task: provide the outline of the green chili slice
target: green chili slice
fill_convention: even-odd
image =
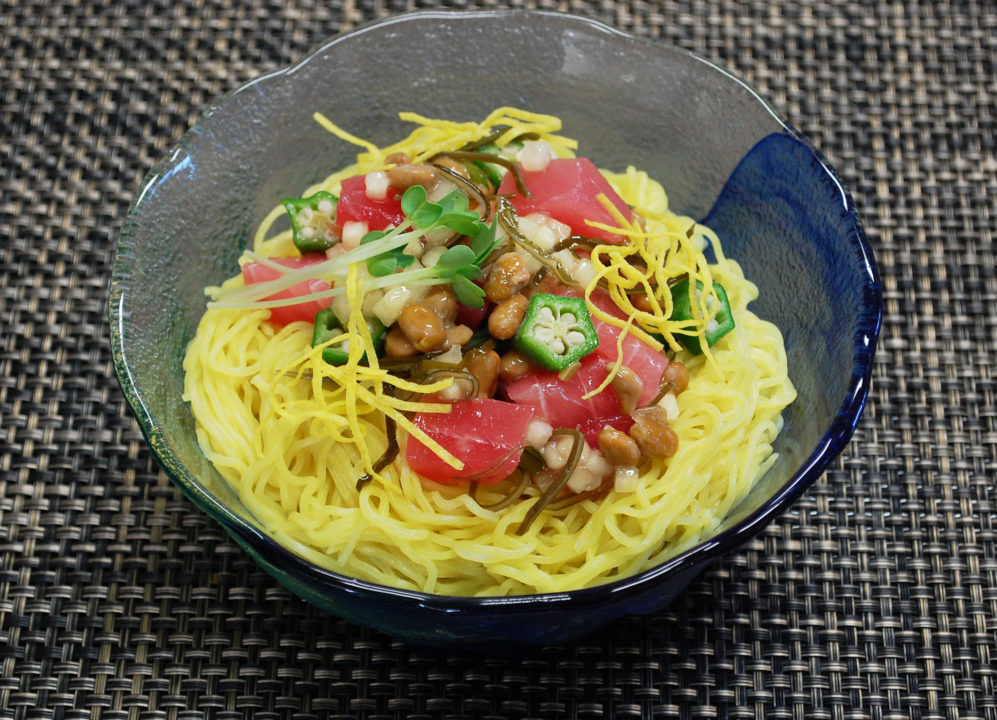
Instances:
[[[300,252],[323,252],[338,242],[339,238],[334,227],[338,197],[326,191],[319,191],[312,195],[304,198],[283,198],[281,202],[285,208],[291,225],[293,242]]]
[[[315,317],[312,341],[312,347],[316,347],[327,342],[333,338],[344,333],[343,325],[330,307],[317,312]],[[322,349],[323,360],[332,365],[341,365],[347,363],[349,356],[349,339],[345,339]],[[375,352],[380,353],[383,347],[387,332],[383,324],[375,318],[365,318]],[[366,359],[366,353],[362,359]]]
[[[583,299],[549,294],[536,294],[531,299],[522,322],[514,338],[515,345],[527,357],[548,370],[555,371],[563,370],[595,350],[600,342]]]
[[[712,346],[735,327],[735,322],[727,295],[723,287],[718,283],[713,283],[713,288],[716,294],[716,301],[711,294],[704,297],[708,313],[716,310],[714,317],[709,320],[704,336],[708,346]],[[696,280],[695,293],[690,292],[690,282],[688,276],[681,281],[670,286],[673,304],[671,320],[684,321],[693,319],[692,302],[699,302],[704,295],[704,287],[701,281]],[[692,354],[701,354],[703,350],[699,335],[689,335],[679,334],[675,337]]]

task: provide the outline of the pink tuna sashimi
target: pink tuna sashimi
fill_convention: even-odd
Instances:
[[[382,230],[399,225],[405,220],[397,190],[390,187],[386,197],[382,199],[373,199],[367,196],[366,175],[358,175],[343,180],[341,184],[340,198],[337,204],[335,224],[341,230],[347,222],[366,222],[369,230]]]
[[[600,338],[600,345],[595,351],[581,360],[578,372],[570,379],[562,380],[557,373],[537,369],[518,379],[504,384],[505,394],[511,401],[536,408],[539,416],[556,428],[577,428],[585,434],[590,444],[596,445],[598,434],[606,424],[625,431],[632,422],[628,416],[624,416],[616,392],[610,387],[587,399],[582,397],[605,381],[608,363],[617,360],[616,345],[621,329],[593,317],[593,324]],[[636,337],[628,334],[622,342],[624,364],[642,380],[643,390],[637,405],[646,405],[655,398],[662,373],[668,364],[668,357]],[[605,292],[593,293],[593,302],[601,309],[617,317],[623,317],[621,312]],[[581,297],[580,291],[561,289],[562,294]]]
[[[556,428],[577,428],[594,419],[615,417],[621,414],[620,402],[615,392],[611,387],[585,400],[583,396],[600,385],[606,377],[606,360],[598,354],[593,353],[581,360],[579,369],[571,379],[562,380],[556,372],[537,370],[505,385],[505,393],[512,402],[536,408],[538,415]]]
[[[602,430],[608,426],[613,428],[622,432],[628,432],[635,422],[632,417],[628,415],[621,415],[619,416],[604,418],[592,418],[578,426],[577,429],[585,436],[589,446],[598,447],[598,438]]]
[[[457,470],[446,463],[415,437],[409,437],[405,459],[412,470],[423,477],[442,483],[452,483],[473,480],[481,484],[493,484],[509,476],[517,466],[524,448],[527,428],[535,413],[532,407],[491,399],[475,399],[454,403],[450,413],[417,413],[413,419],[415,425],[465,464],[463,470]]]
[[[615,228],[618,224],[614,217],[605,207],[598,196],[604,195],[624,218],[630,219],[633,213],[591,161],[586,158],[554,158],[544,169],[536,171],[520,170],[527,190],[532,194],[529,198],[519,195],[511,172],[505,175],[496,194],[513,196],[511,201],[520,217],[535,212],[543,212],[570,227],[573,234],[595,238],[607,243],[619,244],[625,241],[622,235],[587,224],[589,220]]]
[[[622,354],[623,364],[634,372],[643,382],[643,391],[638,401],[639,407],[648,404],[656,397],[661,377],[669,362],[668,357],[661,351],[655,349],[634,335],[628,333],[622,341]],[[618,356],[617,349],[617,342],[622,329],[601,320],[593,315],[592,321],[600,340],[599,345],[594,352],[604,358],[608,362],[615,362]],[[605,312],[615,317],[627,319],[605,291],[592,292],[591,302]],[[566,294],[582,296],[580,292],[572,291]]]
[[[332,299],[327,298],[319,300],[310,300],[292,305],[271,308],[270,322],[278,326],[283,326],[295,321],[314,322],[316,313],[331,305]],[[330,286],[325,280],[314,278],[299,283],[265,298],[267,300],[277,300],[294,298],[329,290]],[[275,280],[283,276],[282,272],[261,263],[251,262],[243,265],[242,270],[244,281],[247,285]],[[326,261],[325,254],[309,254],[296,258],[274,258],[275,262],[295,270]]]

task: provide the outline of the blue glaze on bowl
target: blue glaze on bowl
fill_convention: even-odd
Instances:
[[[881,311],[881,292],[872,257],[850,198],[818,153],[782,123],[756,93],[728,73],[685,52],[632,37],[593,22],[560,14],[513,12],[419,12],[367,27],[324,45],[297,66],[261,79],[227,97],[198,123],[147,180],[123,225],[112,283],[110,315],[115,367],[127,398],[158,462],[188,497],[217,520],[272,575],[305,600],[356,623],[367,625],[417,644],[493,649],[518,643],[552,643],[578,637],[621,615],[647,613],[665,607],[708,562],[751,536],[809,486],[848,442],[865,402]],[[723,239],[725,252],[739,261],[762,292],[752,309],[782,328],[798,397],[774,446],[781,457],[712,538],[639,575],[585,590],[504,598],[458,598],[402,591],[350,578],[313,566],[273,540],[199,451],[189,410],[182,400],[182,354],[204,309],[203,288],[231,274],[252,230],[283,195],[292,194],[349,161],[353,149],[334,142],[310,120],[312,110],[321,110],[348,129],[382,144],[398,138],[404,129],[394,116],[399,108],[464,120],[506,103],[562,116],[566,130],[600,166],[618,169],[634,163],[665,184],[674,210],[704,219]],[[406,80],[370,76],[372,69],[403,64],[410,69]],[[457,72],[448,57],[467,57]],[[445,58],[431,49],[448,45]]]
[[[704,221],[724,239],[725,253],[740,260],[747,275],[766,290],[752,306],[762,317],[779,318],[800,398],[785,412],[786,426],[774,446],[783,466],[800,468],[789,483],[779,484],[777,471],[763,477],[734,515],[738,523],[697,547],[644,574],[587,590],[516,598],[475,599],[432,596],[418,593],[370,591],[368,583],[344,583],[334,574],[317,570],[322,590],[299,579],[316,573],[316,568],[293,557],[264,535],[241,539],[243,544],[271,574],[310,602],[350,620],[399,634],[398,620],[417,609],[422,621],[404,628],[403,637],[418,644],[453,644],[461,641],[551,643],[578,636],[625,614],[644,614],[666,607],[714,556],[739,545],[814,481],[850,439],[867,395],[873,349],[880,322],[880,290],[870,251],[846,193],[818,155],[797,137],[787,133],[766,136],[742,160]],[[816,419],[833,417],[830,427]]]

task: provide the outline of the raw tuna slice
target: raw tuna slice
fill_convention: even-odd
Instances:
[[[509,476],[518,464],[524,447],[527,427],[534,416],[534,409],[526,405],[518,405],[494,399],[475,399],[454,403],[450,413],[416,413],[413,423],[464,463],[464,470],[457,470],[446,463],[416,438],[409,437],[406,453],[407,464],[415,473],[443,484],[473,480],[481,484],[493,484]]]
[[[522,171],[524,183],[532,196],[528,198],[518,195],[512,174],[506,174],[497,192],[501,195],[511,195],[513,204],[520,217],[535,212],[543,212],[570,227],[573,234],[594,238],[608,243],[619,244],[625,240],[621,235],[589,225],[587,221],[599,222],[608,226],[616,226],[617,222],[598,198],[603,194],[616,208],[624,218],[631,218],[631,212],[629,208],[591,161],[585,158],[555,158],[541,171]]]
[[[270,322],[278,326],[283,326],[295,321],[314,322],[316,313],[332,304],[331,297],[319,300],[310,300],[294,305],[271,308]],[[329,283],[317,278],[298,283],[287,289],[269,296],[267,300],[287,299],[329,290]],[[275,280],[282,276],[281,272],[261,263],[250,262],[243,265],[242,270],[244,281],[247,285]],[[275,262],[295,270],[327,260],[324,254],[309,254],[298,258],[275,258]]]
[[[584,423],[597,419],[615,417],[621,414],[619,399],[611,387],[586,400],[582,399],[585,394],[599,386],[606,376],[606,360],[595,352],[580,361],[581,367],[571,379],[562,380],[556,372],[538,370],[505,385],[505,393],[512,402],[536,408],[537,415],[556,428],[580,428]]]
[[[651,402],[657,394],[661,376],[669,362],[668,357],[630,333],[623,339],[622,348],[623,364],[635,372],[643,383],[643,390],[637,405],[645,405]],[[593,316],[592,321],[601,341],[595,352],[609,362],[615,362],[617,358],[617,341],[622,330]],[[624,319],[624,315],[604,291],[595,291],[591,297],[591,301],[608,314]],[[582,296],[580,292],[572,291],[568,294]]]
[[[562,380],[557,373],[543,370],[536,370],[519,379],[504,384],[504,392],[511,401],[536,408],[538,416],[557,428],[576,428],[583,432],[591,445],[595,446],[599,432],[607,424],[625,432],[633,422],[628,416],[624,416],[616,392],[610,387],[587,399],[582,399],[586,394],[600,385],[606,377],[608,363],[617,360],[616,344],[620,334],[620,329],[593,317],[593,323],[600,338],[600,345],[595,351],[581,360],[578,372],[570,379]],[[623,340],[623,361],[642,381],[644,388],[637,405],[647,405],[657,394],[661,376],[668,363],[668,357],[629,333]],[[606,293],[600,291],[593,294],[592,300],[601,309],[617,317],[624,317]],[[562,294],[580,297],[582,292],[560,288]]]

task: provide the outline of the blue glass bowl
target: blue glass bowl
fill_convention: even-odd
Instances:
[[[218,521],[274,577],[304,599],[335,614],[418,644],[495,648],[519,642],[548,643],[574,638],[624,614],[647,613],[665,607],[710,560],[743,542],[802,493],[849,441],[866,399],[881,311],[881,292],[871,252],[849,196],[821,156],[783,122],[755,92],[728,73],[684,51],[629,36],[591,21],[560,14],[512,12],[430,12],[401,16],[333,39],[295,66],[252,82],[213,106],[148,177],[123,224],[113,276],[110,315],[115,367],[125,394],[157,460],[188,498]],[[717,532],[693,548],[639,575],[574,592],[489,599],[439,596],[402,591],[343,576],[312,565],[273,540],[199,451],[190,410],[181,400],[183,352],[205,307],[202,289],[230,276],[256,225],[281,197],[304,188],[352,159],[353,148],[335,141],[312,121],[312,111],[321,111],[350,131],[383,145],[402,136],[408,128],[396,118],[400,109],[461,120],[474,119],[501,105],[514,105],[563,117],[565,130],[599,166],[620,170],[630,163],[647,170],[668,189],[673,209],[702,219],[721,235],[727,255],[738,259],[762,293],[752,309],[782,328],[798,399],[785,413],[785,426],[774,447],[780,458]]]

